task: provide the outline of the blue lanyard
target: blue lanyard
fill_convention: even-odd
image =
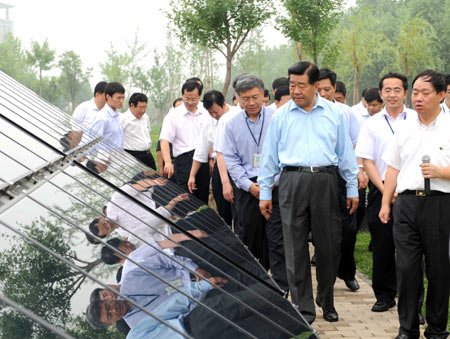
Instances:
[[[384,117],[388,125],[391,130],[392,134],[395,134],[393,129],[390,123],[389,122],[387,117],[386,116],[385,114]],[[406,118],[406,112],[404,118],[403,120],[407,119]]]
[[[247,120],[247,117],[245,117],[245,121],[249,131],[254,141],[257,146],[257,150],[259,153],[259,146],[261,139],[262,134],[264,126],[265,116],[264,111],[261,112],[261,113],[263,116],[262,124],[259,137],[258,142],[257,142],[255,137],[250,128],[249,124]]]

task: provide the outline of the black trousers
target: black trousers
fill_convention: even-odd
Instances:
[[[214,198],[217,208],[219,214],[230,227],[233,219],[232,207],[231,203],[225,200],[223,196],[223,191],[221,179],[217,164],[217,161],[214,165],[212,180],[212,190]]]
[[[381,206],[382,194],[375,185],[371,185],[368,197],[368,204],[366,212],[369,229],[371,236],[373,261],[372,278],[372,287],[377,301],[380,301],[389,303],[393,301],[396,296],[397,292],[395,249],[392,230],[393,224],[392,212],[390,221],[386,224],[382,223],[378,216]]]
[[[393,233],[394,242],[397,250],[397,273],[399,292],[398,308],[400,324],[400,333],[406,334],[410,338],[419,338],[419,321],[417,311],[417,301],[420,294],[422,274],[422,257],[425,256],[425,266],[428,283],[426,306],[426,318],[428,326],[424,333],[427,338],[447,338],[448,334],[447,329],[450,283],[449,239],[450,229],[450,194],[436,196],[418,197],[414,195],[400,194],[394,204],[393,211],[394,220]]]
[[[234,296],[253,309],[246,307],[217,290],[210,291],[203,302],[234,323],[249,332],[257,338],[270,339],[292,338],[310,330],[286,299],[285,299],[265,288],[256,285],[248,287],[265,298],[258,298],[248,291],[241,291],[233,294]],[[184,325],[187,332],[197,339],[208,339],[213,338],[217,339],[242,338],[249,337],[234,327],[202,307],[198,306],[184,318]],[[257,315],[254,310],[261,313],[280,326],[281,328],[275,326],[271,323]],[[274,308],[273,305],[278,306],[294,318],[294,319]]]
[[[339,206],[339,199],[337,174],[321,172],[317,173],[293,172],[283,172],[280,178],[279,191],[280,207],[282,218],[287,273],[292,302],[298,306],[300,311],[308,322],[312,323],[316,316],[313,296],[309,255],[308,234],[311,229],[316,248],[316,268],[318,285],[317,298],[326,311],[334,307],[333,292],[341,252],[342,224]]]
[[[147,166],[153,169],[154,170],[156,170],[156,166],[155,161],[150,151],[140,151],[126,150],[125,148],[125,151]]]
[[[174,158],[174,165],[175,179],[177,184],[188,192],[187,182],[188,183],[190,172],[192,165],[194,150],[184,153]],[[194,191],[193,195],[197,197],[201,200],[206,204],[208,204],[210,175],[209,177],[209,167],[207,163],[201,164],[201,166],[196,176],[196,182],[197,190]]]
[[[366,199],[367,193],[366,188],[358,190],[359,200],[359,202],[358,207],[356,213],[357,225],[359,231],[360,228],[363,220],[366,213]]]
[[[347,281],[355,279],[356,267],[354,256],[354,252],[356,241],[356,237],[358,230],[356,212],[349,214],[349,210],[346,206],[347,196],[346,182],[338,173],[339,193],[339,207],[342,219],[342,223],[343,229],[341,247],[341,258],[339,264],[338,272],[337,276],[342,280]]]

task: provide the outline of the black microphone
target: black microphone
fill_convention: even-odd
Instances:
[[[430,180],[429,178],[425,178],[424,181],[424,186],[425,194],[429,195],[430,194],[431,194],[430,184]],[[423,164],[430,163],[430,156],[428,155],[423,155],[422,160],[422,162]]]

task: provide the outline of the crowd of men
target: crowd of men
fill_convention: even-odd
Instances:
[[[407,77],[398,73],[389,73],[380,78],[378,87],[364,89],[360,103],[352,107],[345,105],[346,88],[333,71],[307,62],[299,62],[288,68],[288,78],[277,78],[272,85],[274,102],[269,106],[270,94],[261,79],[251,74],[239,74],[233,81],[233,105],[227,104],[221,92],[213,90],[202,95],[203,85],[199,78],[188,79],[181,88],[182,97],[175,100],[162,125],[157,156],[160,175],[143,175],[121,189],[167,218],[174,218],[176,205],[189,199],[188,191],[207,205],[210,183],[218,213],[264,268],[270,271],[279,288],[289,293],[292,301],[310,324],[316,319],[315,303],[322,308],[324,319],[332,323],[340,318],[334,306],[334,285],[337,277],[343,280],[350,291],[358,291],[354,253],[357,232],[365,216],[370,232],[373,257],[372,285],[376,301],[370,311],[384,312],[395,306],[397,294],[400,326],[398,338],[419,338],[419,325],[425,322],[421,310],[424,298],[423,275],[425,270],[428,281],[426,308],[426,338],[448,338],[447,325],[450,284],[449,236],[450,228],[450,129],[450,77],[430,70],[419,73],[409,87]],[[145,267],[173,281],[180,280],[180,289],[201,300],[207,300],[206,293],[215,286],[226,287],[228,282],[225,277],[213,277],[192,260],[176,254],[172,248],[192,240],[184,234],[173,232],[169,226],[116,192],[105,210],[105,216],[92,221],[90,231],[100,239],[115,231],[129,240],[111,239],[108,243],[144,266],[138,267],[107,247],[102,248],[102,259],[109,264],[124,263],[120,285],[110,288],[126,296],[141,295],[132,299],[144,308],[149,302],[149,295],[163,295],[164,286],[142,271]],[[149,119],[146,113],[148,98],[138,92],[130,96],[128,112],[120,113],[126,91],[119,83],[101,83],[96,86],[93,99],[80,105],[74,112],[74,119],[110,141],[109,152],[122,148],[139,161],[156,170],[155,162],[149,150],[151,145]],[[96,289],[86,315],[95,328],[119,322],[124,332],[161,336],[165,327],[107,289]],[[200,338],[204,335],[190,318],[205,318],[203,307],[192,313],[191,300],[185,302],[185,308],[171,318],[169,309],[177,300],[166,295],[152,309],[183,331]],[[181,189],[165,202],[155,202],[155,189],[166,186],[169,179]],[[97,158],[89,162],[92,169],[99,172],[109,169],[112,159]],[[310,261],[316,265],[318,286],[315,300],[312,289]],[[83,138],[74,127],[71,134],[65,136],[70,148]],[[200,228],[188,231],[196,238],[208,238],[209,234]],[[315,256],[310,260],[308,239],[315,245]],[[181,267],[161,254],[164,252],[185,265]],[[412,109],[405,107],[410,87]],[[120,227],[125,226],[133,231],[132,237]],[[189,273],[197,274],[196,282],[191,281]],[[240,251],[231,245],[229,253]],[[143,221],[154,228],[144,227]]]

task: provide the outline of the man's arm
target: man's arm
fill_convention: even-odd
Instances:
[[[164,162],[164,174],[169,178],[173,176],[174,172],[172,161],[170,154],[170,148],[169,143],[173,142],[176,136],[176,130],[173,119],[172,114],[170,111],[164,119],[160,135],[160,140],[161,150]]]
[[[158,245],[162,248],[173,248],[178,247],[178,243],[183,241],[192,240],[191,238],[186,235],[182,233],[175,233],[177,234],[172,234],[168,235],[169,239],[158,242]],[[192,230],[188,232],[197,238],[203,238],[208,237],[207,233],[204,232],[200,230]]]
[[[370,159],[363,159],[363,162],[364,168],[367,173],[370,180],[378,189],[382,194],[384,191],[384,185],[379,173],[377,169],[374,161]]]
[[[225,162],[224,158],[223,153],[217,151],[217,164],[221,180],[223,191],[223,195],[226,201],[233,203],[234,201],[234,193],[233,188],[230,181],[227,168]]]
[[[384,223],[388,223],[390,219],[390,207],[394,194],[397,184],[397,178],[400,171],[390,166],[389,165],[385,176],[384,189],[382,200],[381,208],[379,214],[380,220]]]
[[[193,160],[192,165],[190,172],[188,183],[188,188],[190,193],[194,193],[192,192],[197,189],[195,182],[195,178],[202,164],[202,163],[196,160]]]
[[[169,178],[173,177],[174,171],[174,170],[171,157],[170,156],[170,150],[169,141],[162,139],[160,140],[161,146],[161,151],[164,162],[164,174]]]

